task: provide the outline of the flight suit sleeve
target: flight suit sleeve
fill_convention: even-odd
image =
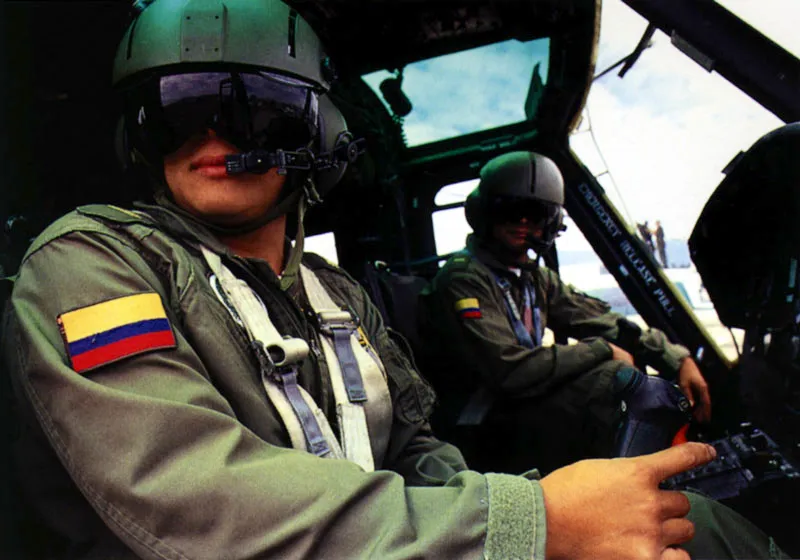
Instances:
[[[398,474],[386,471],[367,473],[350,461],[317,458],[310,453],[268,445],[238,421],[230,405],[213,386],[203,363],[181,331],[174,302],[181,299],[181,288],[161,280],[165,271],[151,270],[138,250],[112,234],[78,232],[67,234],[41,247],[24,261],[13,293],[5,355],[13,380],[30,406],[65,470],[106,525],[141,558],[175,559],[196,558],[324,557],[339,558],[374,557],[544,557],[546,535],[543,496],[538,482],[521,477],[460,472],[438,488],[409,488]],[[159,295],[176,342],[174,347],[143,352],[79,373],[71,367],[57,319],[64,313],[143,292]]]
[[[556,333],[580,340],[592,337],[600,337],[619,346],[632,354],[637,364],[649,365],[657,370],[666,379],[675,379],[683,359],[690,354],[685,347],[671,343],[664,333],[656,328],[643,331],[619,314],[612,312],[607,303],[578,291],[572,286],[563,282],[556,273],[546,268],[541,268],[541,278],[547,302],[547,325]]]
[[[426,294],[426,320],[434,324],[441,352],[446,353],[454,363],[479,375],[488,387],[512,398],[536,397],[547,394],[556,385],[585,373],[611,357],[611,351],[607,343],[600,339],[583,341],[573,345],[554,345],[530,349],[519,344],[509,323],[502,294],[497,287],[471,270],[454,270],[441,273],[434,281],[435,288]],[[471,299],[477,300],[480,313],[464,314],[457,309],[458,302]]]

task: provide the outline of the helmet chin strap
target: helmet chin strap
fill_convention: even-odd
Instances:
[[[297,228],[294,244],[289,253],[281,278],[281,287],[284,291],[293,284],[297,278],[304,248],[304,218],[307,208],[321,200],[317,192],[311,176],[307,176],[304,180],[303,188],[296,188],[278,204],[272,207],[261,217],[243,224],[235,226],[227,226],[213,223],[188,212],[175,203],[164,189],[157,190],[155,194],[156,201],[159,205],[167,208],[193,221],[202,225],[217,235],[225,236],[246,234],[256,230],[294,209],[297,209]]]
[[[167,188],[157,188],[154,197],[156,203],[173,211],[204,226],[216,235],[227,236],[234,236],[246,234],[255,231],[283,215],[297,208],[297,200],[317,196],[313,184],[309,187],[299,188],[290,188],[291,192],[280,200],[276,205],[271,207],[261,216],[239,224],[232,225],[216,223],[198,216],[187,211],[178,205],[171,196]],[[310,176],[303,181],[307,183],[311,181]]]
[[[287,290],[296,280],[298,275],[304,248],[304,216],[309,203],[305,195],[300,197],[297,206],[297,230],[293,247],[291,249],[282,274],[280,277],[280,285],[282,290]]]

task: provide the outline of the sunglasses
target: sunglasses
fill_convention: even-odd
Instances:
[[[260,148],[267,150],[283,149],[292,150],[307,146],[319,133],[318,95],[313,85],[284,75],[266,72],[197,72],[162,76],[150,79],[132,95],[128,112],[143,141],[157,150],[162,156],[174,152],[192,137],[205,134],[209,129],[241,150]]]

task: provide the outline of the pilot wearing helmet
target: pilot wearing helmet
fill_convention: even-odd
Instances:
[[[620,419],[620,398],[631,400],[630,389],[670,390],[630,366],[650,364],[670,381],[677,381],[701,421],[710,417],[710,398],[705,381],[685,348],[670,343],[662,332],[652,329],[644,333],[601,301],[581,293],[527,254],[530,249],[543,256],[562,230],[563,178],[554,162],[541,154],[520,151],[504,154],[489,161],[481,170],[479,185],[465,201],[466,218],[475,232],[468,237],[466,249],[449,260],[422,294],[422,334],[432,355],[427,359],[447,367],[432,367],[430,376],[444,403],[443,424],[454,426],[461,411],[482,401],[489,426],[496,421],[524,427],[515,431],[520,437],[505,448],[515,468],[526,469],[533,459],[541,470],[549,471],[582,458],[611,456]],[[578,344],[542,346],[545,326],[556,334],[577,339]],[[503,403],[490,407],[491,398]]]
[[[115,65],[115,82],[124,99],[124,154],[156,200],[129,210],[102,205],[83,207],[57,221],[36,239],[23,260],[6,316],[3,356],[14,385],[22,434],[14,448],[20,484],[37,526],[29,558],[385,558],[524,557],[621,558],[628,551],[686,559],[686,552],[671,548],[690,539],[694,531],[686,495],[658,490],[657,478],[710,461],[714,450],[699,443],[645,457],[574,466],[544,478],[468,472],[457,449],[434,438],[428,423],[434,395],[384,329],[378,313],[351,277],[318,257],[302,252],[304,206],[330,189],[359,150],[327,95],[330,77],[322,48],[312,29],[279,0],[158,0],[148,3],[122,39]],[[732,512],[694,498],[695,515],[712,515],[724,529]],[[748,525],[749,551],[762,552],[769,539]],[[718,557],[722,540],[710,532],[698,545]],[[287,212],[298,214],[295,246],[287,243]]]

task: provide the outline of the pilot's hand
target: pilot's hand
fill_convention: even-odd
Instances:
[[[569,559],[633,559],[690,560],[687,552],[670,547],[690,541],[694,534],[694,523],[684,518],[691,508],[687,497],[678,492],[660,490],[658,484],[665,479],[711,461],[717,455],[712,446],[691,441],[653,454],[630,458],[619,458],[607,460],[585,460],[557,470],[542,479],[546,513],[546,558],[550,560]]]
[[[689,401],[694,410],[694,418],[699,422],[708,422],[711,418],[711,400],[708,386],[699,369],[693,359],[687,357],[682,361],[678,377],[678,383],[681,389]]]
[[[618,346],[609,342],[608,341],[608,345],[612,351],[612,359],[622,361],[626,363],[631,366],[635,366],[633,357],[630,353]]]

